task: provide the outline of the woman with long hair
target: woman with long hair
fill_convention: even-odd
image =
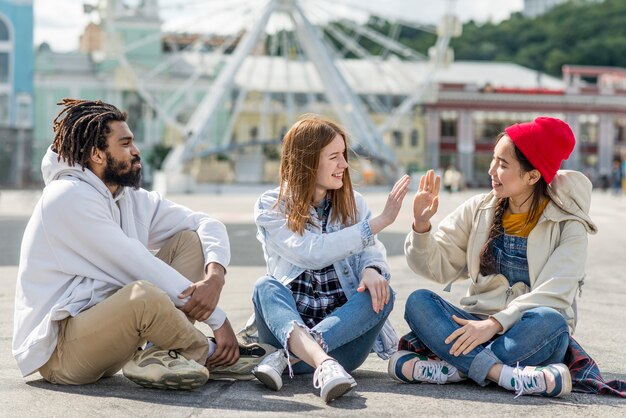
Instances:
[[[270,389],[279,390],[282,386],[282,375],[286,368],[291,373],[314,373],[314,386],[320,389],[320,397],[327,403],[347,392],[357,384],[347,371],[354,370],[364,362],[372,349],[385,360],[396,350],[397,336],[386,320],[392,309],[394,296],[389,284],[390,275],[384,247],[375,236],[396,219],[409,185],[409,176],[404,176],[394,185],[381,215],[372,217],[362,196],[353,190],[348,163],[348,145],[346,133],[334,122],[306,114],[286,134],[283,142],[280,171],[280,186],[262,194],[255,205],[255,219],[267,266],[267,275],[258,280],[254,287],[253,300],[259,341],[279,348],[254,369],[253,374]]]
[[[390,359],[388,371],[391,377],[403,382],[449,383],[469,378],[483,386],[492,381],[521,395],[565,396],[571,391],[571,375],[563,361],[576,321],[575,295],[584,281],[588,234],[597,231],[589,216],[591,183],[581,172],[559,170],[562,161],[567,159],[575,146],[575,138],[569,126],[560,119],[540,116],[533,121],[509,126],[497,139],[489,172],[492,182],[491,192],[471,198],[443,220],[432,234],[430,219],[437,212],[440,180],[431,170],[421,180],[413,205],[413,225],[405,244],[405,254],[410,268],[419,275],[438,282],[450,284],[460,278],[470,278],[467,296],[461,299],[461,307],[456,307],[431,291],[418,289],[407,299],[405,317],[411,330],[412,346],[434,355],[429,358],[413,351],[399,351]]]

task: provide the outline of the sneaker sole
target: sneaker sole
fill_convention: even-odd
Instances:
[[[209,380],[229,380],[248,381],[252,380],[256,377],[250,372],[249,374],[241,374],[230,372],[217,372],[211,371],[210,373]]]
[[[255,377],[268,388],[275,391],[279,391],[282,387],[282,382],[277,384],[275,378],[268,373],[261,371],[252,372],[254,377]],[[279,379],[281,379],[280,377],[279,375]]]
[[[126,378],[141,386],[154,389],[171,390],[192,390],[203,386],[208,380],[207,375],[198,373],[178,374],[171,373],[167,374],[164,374],[159,380],[153,381],[141,377],[124,374]]]
[[[351,391],[354,386],[356,386],[356,383],[347,382],[345,383],[341,383],[337,385],[330,389],[328,393],[321,396],[324,402],[328,403],[342,396]]]

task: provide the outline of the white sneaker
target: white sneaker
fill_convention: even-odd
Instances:
[[[205,367],[194,361],[186,359],[176,351],[172,350],[164,350],[154,346],[144,350],[139,350],[134,357],[122,369],[124,376],[143,387],[162,389],[190,390],[201,386],[205,384],[209,378],[209,372]]]
[[[433,360],[413,352],[401,350],[393,354],[388,363],[388,374],[394,379],[402,382],[411,383],[429,383],[442,384],[462,381],[463,379],[456,368],[443,360]],[[410,365],[408,370],[403,371],[403,366],[408,363]]]
[[[315,371],[313,379],[314,388],[321,388],[320,397],[327,403],[349,392],[352,388],[356,386],[356,382],[335,359],[328,359],[323,362]]]
[[[566,365],[558,363],[542,367],[527,366],[523,368],[519,367],[514,368],[512,379],[512,385],[516,393],[516,398],[522,395],[539,395],[549,397],[560,397],[565,396],[571,393],[572,387],[571,375],[569,370]]]
[[[280,349],[269,355],[268,355],[252,370],[252,374],[267,387],[275,391],[277,391],[281,389],[283,385],[282,377],[281,376],[288,364],[288,361],[284,350]]]

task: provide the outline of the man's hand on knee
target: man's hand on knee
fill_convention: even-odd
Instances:
[[[207,267],[207,273],[204,279],[200,282],[194,283],[182,293],[178,296],[181,300],[189,297],[189,300],[180,308],[187,316],[195,320],[203,322],[207,320],[216,308],[218,304],[221,292],[225,282],[225,271],[224,267],[217,263],[210,263]]]
[[[223,325],[218,329],[213,331],[217,346],[216,350],[207,360],[206,364],[209,368],[224,365],[231,365],[239,360],[239,347],[237,339],[229,321],[227,318]]]

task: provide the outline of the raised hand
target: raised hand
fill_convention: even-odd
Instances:
[[[403,200],[409,189],[410,178],[408,175],[404,175],[395,183],[388,196],[383,212],[377,217],[370,219],[370,226],[372,233],[377,234],[385,228],[393,223],[397,217],[402,206]]]
[[[413,200],[413,229],[417,232],[425,232],[430,230],[430,220],[437,211],[438,205],[438,196],[440,188],[440,176],[435,176],[434,170],[429,170],[426,174],[421,177],[419,186]]]

